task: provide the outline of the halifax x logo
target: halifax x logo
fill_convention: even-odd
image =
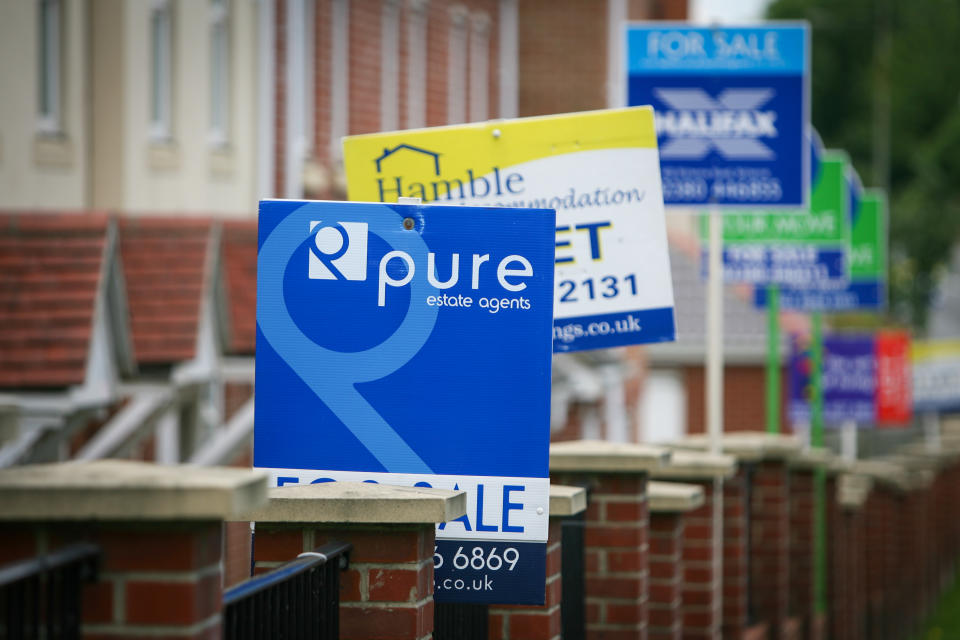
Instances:
[[[657,112],[657,129],[668,138],[660,147],[660,157],[675,160],[700,160],[713,149],[726,158],[733,160],[771,160],[775,158],[774,151],[757,139],[763,137],[777,137],[775,125],[776,112],[758,110],[760,106],[772,99],[775,94],[774,89],[728,89],[720,93],[715,99],[700,88],[657,88],[653,90],[657,98],[667,105],[671,110]]]

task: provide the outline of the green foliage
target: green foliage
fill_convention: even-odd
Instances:
[[[895,314],[922,330],[938,275],[948,261],[951,248],[960,238],[960,29],[960,0],[917,0],[909,3],[892,0],[773,0],[767,16],[776,19],[807,19],[813,27],[812,65],[813,120],[827,147],[847,149],[866,185],[889,187],[891,214],[891,300]],[[889,152],[889,174],[883,177],[883,160],[886,148]]]

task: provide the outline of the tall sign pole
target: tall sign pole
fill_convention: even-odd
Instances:
[[[705,389],[706,423],[711,452],[721,452],[723,429],[723,284],[725,279],[722,210],[752,208],[805,208],[809,198],[809,147],[805,139],[809,125],[809,28],[805,23],[771,23],[746,27],[697,27],[684,23],[649,22],[629,24],[627,30],[628,105],[652,105],[656,111],[664,205],[679,208],[709,208],[708,287],[706,317]],[[722,483],[718,480],[713,504],[714,568],[718,575],[722,568]]]

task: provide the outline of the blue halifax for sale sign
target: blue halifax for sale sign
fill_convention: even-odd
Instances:
[[[652,105],[655,111],[665,205],[679,206],[712,205],[734,207],[805,207],[810,185],[808,147],[804,139],[809,125],[809,28],[805,23],[769,23],[746,27],[694,27],[684,23],[649,22],[628,24],[626,36],[629,105]]]
[[[544,600],[545,556],[549,514],[548,461],[556,214],[552,210],[330,202],[262,201],[259,219],[256,391],[254,465],[269,469],[277,486],[348,480],[467,491],[468,514],[438,527],[435,561],[435,599],[439,602],[542,604]]]

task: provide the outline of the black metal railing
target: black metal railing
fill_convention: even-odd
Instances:
[[[229,640],[292,639],[339,640],[339,596],[340,572],[348,567],[348,555],[353,546],[348,543],[331,543],[305,553],[266,574],[254,577],[224,592],[223,599],[224,638]]]
[[[489,607],[485,604],[435,603],[433,640],[484,640],[488,639]]]
[[[0,567],[0,640],[14,640],[40,638],[71,640],[81,637],[83,584],[97,580],[100,549],[93,544],[79,543],[52,553]]]

